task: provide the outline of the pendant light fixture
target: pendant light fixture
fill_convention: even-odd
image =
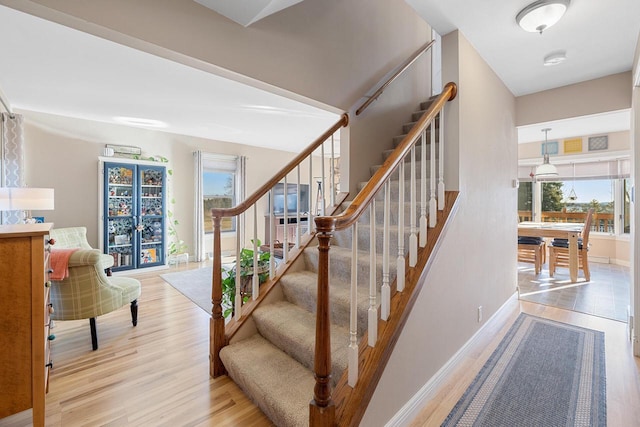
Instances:
[[[577,195],[575,191],[574,185],[575,181],[575,163],[572,163],[573,168],[573,172],[572,187],[570,192],[567,198],[568,198],[568,200],[573,202],[577,200]]]
[[[545,133],[543,164],[539,165],[536,169],[535,174],[536,178],[559,176],[556,167],[549,162],[548,145],[547,135],[551,128],[546,128],[541,131]]]
[[[516,21],[520,27],[529,32],[539,32],[541,35],[543,31],[557,23],[563,16],[570,4],[570,0],[539,0],[528,5],[517,14]]]

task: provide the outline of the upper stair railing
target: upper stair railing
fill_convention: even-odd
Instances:
[[[312,208],[310,199],[308,216],[302,217],[298,204],[301,200],[301,187],[307,185],[307,195],[313,194],[314,184],[319,183],[324,192],[328,188],[331,205],[336,205],[334,134],[349,124],[348,114],[343,114],[339,120],[244,201],[232,208],[215,208],[210,210],[213,220],[213,232],[212,315],[210,323],[210,375],[214,378],[227,373],[219,356],[220,351],[227,343],[230,330],[236,331],[240,321],[247,317],[256,305],[260,294],[259,271],[261,271],[261,261],[258,256],[260,237],[269,234],[269,277],[273,283],[280,271],[288,266],[290,251],[298,250],[303,245],[302,236],[308,241],[315,232],[313,219],[315,213],[327,214],[326,197],[322,197],[316,211]],[[223,218],[235,218],[236,236],[236,264],[231,270],[235,275],[233,298],[227,293],[223,293],[223,271],[221,245],[221,223]],[[241,258],[242,244],[247,236],[247,223],[253,223],[253,233],[250,238],[253,261],[250,266],[243,266],[252,272],[250,285],[243,282],[243,276]],[[276,222],[282,224],[282,263],[276,268],[275,259]],[[258,207],[259,202],[267,207],[268,223],[261,232],[258,224],[258,218],[264,209],[259,212]],[[278,183],[282,185],[282,210],[276,211],[274,189]],[[289,194],[296,194],[296,213],[289,212],[286,199]],[[225,327],[224,309],[233,311],[233,320]],[[330,146],[329,168],[326,164],[326,145]],[[289,182],[289,175],[295,171],[295,181]],[[307,178],[302,178],[303,169],[306,169]],[[302,226],[306,221],[306,232]],[[314,155],[320,158],[313,161]]]
[[[417,60],[420,56],[431,48],[435,42],[435,40],[432,40],[415,52],[413,56],[406,61],[386,82],[377,89],[375,93],[368,98],[355,112],[356,116],[360,115],[363,111],[381,95],[388,86],[392,83]]]
[[[331,359],[329,285],[329,262],[330,242],[335,231],[352,227],[352,242],[350,330],[350,342],[348,348],[348,386],[355,387],[359,378],[359,355],[357,301],[358,289],[357,281],[358,243],[358,220],[368,209],[370,222],[369,275],[369,304],[366,334],[366,345],[373,348],[378,340],[377,331],[379,318],[384,321],[400,313],[392,313],[390,266],[391,251],[390,230],[393,226],[397,229],[396,292],[403,292],[405,275],[417,264],[418,246],[423,248],[427,245],[428,233],[427,228],[436,226],[437,210],[443,210],[445,198],[444,167],[443,109],[446,102],[454,99],[457,93],[457,86],[450,82],[432,103],[398,146],[342,214],[335,216],[323,216],[315,218],[319,255],[317,291],[316,334],[314,369],[316,381],[313,399],[310,404],[310,425],[327,426],[336,424],[335,407],[331,392]],[[377,300],[378,284],[375,267],[378,262],[375,239],[376,213],[376,198],[383,193],[382,277],[380,311]],[[410,187],[408,192],[410,215],[409,224],[405,225],[405,163],[408,156],[410,160]],[[391,181],[396,174],[398,178],[396,223],[391,225]],[[420,142],[420,189],[418,198],[416,148]],[[407,264],[404,251],[405,229],[409,234],[409,259]],[[427,178],[427,150],[429,150],[429,174]],[[436,121],[439,125],[436,138]],[[420,219],[416,219],[419,207]],[[439,149],[436,157],[436,144]],[[436,171],[438,175],[436,189]],[[427,196],[427,186],[430,190]]]

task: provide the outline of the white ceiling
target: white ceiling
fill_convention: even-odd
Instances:
[[[296,152],[308,145],[340,118],[337,114],[263,90],[149,54],[2,6],[0,6],[0,38],[3,42],[0,67],[0,87],[14,110],[25,110],[116,124],[116,117],[129,117],[158,120],[167,124],[159,130],[211,139],[279,149]],[[63,127],[69,121],[38,115],[39,122],[54,129]]]
[[[558,23],[541,34],[525,32],[517,24],[515,18],[518,12],[535,0],[405,0],[440,34],[444,35],[458,28],[516,97],[631,70],[640,27],[640,0],[572,0],[566,13]],[[630,125],[629,111],[622,111],[582,118],[578,121],[564,120],[525,126],[518,129],[519,143],[542,140],[541,128],[552,127],[553,138],[558,138],[628,130]],[[543,57],[557,50],[566,50],[567,61],[555,66],[543,66]]]
[[[115,116],[127,116],[164,121],[167,125],[165,131],[217,140],[298,151],[339,119],[335,110],[319,108],[126,47],[4,7],[0,5],[0,36],[4,41],[0,69],[0,87],[14,108],[112,123]],[[640,0],[573,0],[562,20],[542,34],[524,32],[515,22],[516,13],[534,0],[405,0],[442,35],[458,28],[515,95],[519,96],[630,70],[640,25]],[[540,140],[541,128],[552,127],[554,138],[624,130],[629,128],[628,110],[588,117],[577,122],[566,120],[528,126],[519,129],[520,142]],[[555,67],[543,67],[543,56],[561,49],[567,51],[568,61]],[[296,1],[276,0],[279,5]],[[242,2],[230,2],[241,8]]]

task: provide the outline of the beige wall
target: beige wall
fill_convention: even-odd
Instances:
[[[596,135],[578,135],[566,138],[556,139],[559,143],[559,154],[550,156],[552,162],[562,162],[562,158],[564,154],[564,146],[563,141],[566,139],[583,138],[583,153],[569,153],[573,162],[578,158],[588,156],[601,156],[607,153],[624,151],[629,152],[630,146],[630,131],[621,131],[608,133],[608,137],[609,149],[596,152],[588,152],[588,137]],[[538,141],[534,142],[518,144],[518,159],[541,159],[541,149],[543,141]]]
[[[514,97],[459,31],[443,37],[444,79],[456,81],[460,91],[457,99],[448,104],[446,112],[446,151],[452,145],[459,146],[460,207],[437,254],[432,268],[424,278],[424,287],[411,313],[361,424],[368,426],[382,426],[463,346],[492,314],[514,293],[517,281],[516,260],[516,190],[510,185],[516,173],[517,153]],[[484,320],[480,324],[477,320],[479,306],[483,306]],[[484,214],[483,206],[491,206],[491,215]],[[436,329],[425,325],[440,325]]]
[[[294,157],[293,153],[209,140],[142,129],[61,117],[26,111],[20,111],[25,117],[25,162],[26,184],[36,187],[53,187],[55,191],[55,211],[33,212],[44,216],[58,227],[87,225],[89,243],[97,248],[101,228],[98,209],[100,195],[98,191],[99,182],[98,159],[105,144],[131,145],[141,147],[144,154],[165,156],[171,161],[166,166],[174,171],[170,180],[170,197],[175,198],[177,203],[170,207],[179,221],[178,232],[193,251],[194,246],[194,167],[193,152],[197,150],[220,154],[247,156],[247,194],[251,193],[264,183],[265,177],[269,177]],[[224,249],[235,249],[234,236],[228,236]],[[265,220],[260,217],[258,222],[262,228]],[[303,165],[302,174],[306,173],[307,169]],[[260,216],[264,209],[259,211]]]
[[[517,126],[527,125],[536,123],[627,109],[631,108],[631,93],[629,89],[631,81],[631,72],[629,71],[588,81],[523,96],[516,98]]]

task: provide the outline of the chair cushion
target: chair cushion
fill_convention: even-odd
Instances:
[[[555,247],[568,248],[569,244],[568,239],[556,238],[554,238],[551,243],[551,245]],[[578,238],[578,249],[583,249],[583,243],[582,238]]]
[[[539,237],[519,236],[518,237],[518,244],[523,244],[538,245],[542,243],[543,242],[543,238]]]
[[[122,294],[123,302],[129,303],[139,298],[141,294],[141,285],[139,281],[133,278],[116,276],[111,276],[108,280],[113,287],[121,288]]]

